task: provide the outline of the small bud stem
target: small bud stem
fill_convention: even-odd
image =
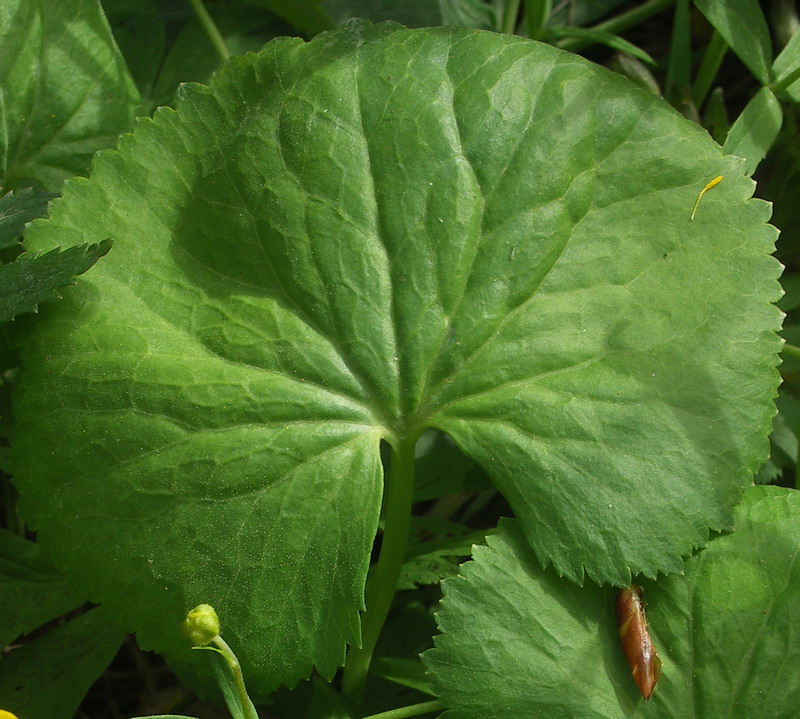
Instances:
[[[220,636],[217,636],[210,642],[217,647],[231,670],[239,697],[245,719],[259,719],[247,692],[242,671],[241,666],[236,656],[230,647]]]

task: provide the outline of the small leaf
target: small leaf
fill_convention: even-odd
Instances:
[[[624,4],[626,0],[591,0],[582,2],[564,3],[553,3],[555,7],[551,16],[551,24],[565,25],[567,24],[581,26],[592,24],[607,17],[618,7]]]
[[[98,607],[55,627],[43,635],[5,652],[0,671],[0,703],[23,719],[73,719],[75,711],[88,690],[106,668],[118,650],[124,634],[103,609]]]
[[[304,34],[311,37],[323,31],[333,29],[336,25],[323,7],[323,0],[249,0],[249,2],[267,8]]]
[[[445,715],[450,719],[541,719],[567,719],[572,717],[614,719],[627,715],[636,704],[638,693],[622,654],[614,612],[615,592],[589,583],[579,588],[550,571],[543,571],[524,538],[516,521],[502,521],[498,533],[488,538],[487,546],[476,546],[473,560],[463,565],[461,575],[443,582],[444,598],[436,620],[441,634],[434,639],[435,648],[423,654],[433,689],[449,710]],[[618,695],[615,686],[624,689]]]
[[[21,236],[27,223],[36,218],[44,217],[49,201],[57,196],[52,193],[27,188],[16,193],[10,192],[0,198],[0,249],[15,245]]]
[[[619,52],[626,53],[650,65],[656,65],[656,61],[645,51],[623,38],[608,31],[570,26],[548,28],[547,33],[556,39],[578,39],[605,45]]]
[[[613,69],[626,77],[639,86],[655,95],[660,95],[661,91],[658,82],[649,69],[641,62],[628,54],[623,52],[615,53],[612,63]]]
[[[779,85],[800,67],[800,32],[796,31],[775,60],[772,68],[772,72],[775,79],[775,84]],[[795,102],[800,102],[800,80],[787,86],[784,91],[788,97]]]
[[[711,135],[718,144],[722,145],[724,142],[730,127],[722,88],[718,87],[711,92],[704,108],[703,126],[706,127]]]
[[[339,25],[353,18],[362,18],[375,22],[394,21],[413,28],[429,27],[445,25],[481,29],[493,29],[495,25],[494,8],[483,0],[416,0],[412,3],[405,0],[322,0],[322,4]]]
[[[769,82],[772,63],[772,52],[770,36],[766,20],[757,0],[694,0],[697,6],[740,59],[760,82],[765,85]]]
[[[111,240],[105,240],[96,244],[88,244],[70,247],[64,250],[53,250],[42,255],[31,253],[24,253],[11,263],[0,267],[0,322],[7,321],[22,313],[29,312],[36,312],[39,304],[46,301],[60,299],[57,290],[73,282],[75,277],[89,269],[97,260],[108,252],[111,246]]]
[[[21,0],[6,0],[0,4],[0,86],[4,92],[0,115],[4,129],[0,136],[0,188],[11,189],[28,186],[57,190],[66,177],[85,173],[95,152],[114,144],[119,134],[130,129],[138,99],[138,93],[116,46],[98,1],[72,0],[44,3]]]
[[[745,173],[752,175],[773,144],[781,128],[783,116],[780,103],[769,88],[764,87],[752,98],[729,130],[723,148],[725,153],[746,158]]]
[[[4,647],[23,634],[29,633],[43,624],[79,606],[86,601],[85,595],[73,589],[64,575],[58,572],[42,557],[40,549],[36,543],[28,541],[5,530],[0,530],[0,646]]]
[[[458,566],[463,559],[471,555],[473,544],[484,544],[488,531],[468,532],[464,531],[446,538],[429,541],[409,545],[398,581],[398,589],[412,589],[418,586],[438,583],[442,578],[455,575],[458,570]],[[420,517],[412,524],[421,526]]]
[[[664,665],[650,702],[645,705],[625,663],[616,629],[613,592],[588,584],[580,589],[539,568],[515,521],[502,522],[498,534],[488,538],[487,547],[476,547],[473,560],[463,565],[461,575],[443,582],[444,598],[437,620],[442,635],[435,638],[435,648],[423,654],[434,690],[448,708],[447,719],[524,719],[585,717],[615,719],[621,717],[795,719],[800,701],[800,643],[796,642],[797,611],[800,601],[800,492],[774,487],[750,487],[736,511],[734,532],[717,537],[686,563],[684,573],[645,583],[649,627]]]
[[[667,96],[674,106],[683,97],[688,96],[691,82],[691,64],[692,60],[691,47],[691,31],[689,9],[689,0],[677,0],[670,41],[670,50],[665,82]]]
[[[384,657],[377,657],[370,667],[370,672],[388,681],[428,694],[435,696],[430,687],[423,663],[416,659],[411,659]]]
[[[416,474],[414,489],[414,502],[430,500],[457,493],[467,493],[491,490],[492,486],[485,474],[471,458],[467,457],[447,438],[438,431],[434,436],[439,438],[428,442],[429,432],[417,443]]]
[[[687,562],[684,576],[674,575],[655,583],[647,583],[648,620],[665,667],[651,702],[661,706],[664,716],[741,717],[752,719],[795,719],[800,701],[800,645],[796,637],[797,611],[800,600],[800,492],[767,486],[750,488],[736,511],[734,532],[715,538],[706,548]]]

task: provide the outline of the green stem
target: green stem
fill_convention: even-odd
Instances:
[[[229,645],[218,635],[210,642],[217,646],[225,659],[232,672],[243,712],[244,719],[259,719],[254,709],[246,689],[243,675],[240,663]]]
[[[216,25],[203,4],[202,0],[189,0],[199,21],[203,27],[211,42],[223,61],[227,60],[230,56],[229,51]]]
[[[692,100],[695,107],[699,109],[704,102],[728,48],[727,43],[718,32],[715,30],[705,52],[704,56],[692,87]]]
[[[800,347],[795,346],[787,343],[783,345],[781,352],[789,356],[800,358]]]
[[[649,0],[643,4],[617,16],[594,26],[590,29],[601,30],[615,34],[619,34],[629,28],[637,25],[652,16],[664,10],[674,4],[675,0]],[[593,41],[583,38],[570,38],[556,43],[558,47],[574,52],[590,45]]]
[[[342,678],[342,690],[345,695],[357,701],[361,697],[374,650],[380,633],[392,603],[406,549],[413,496],[414,472],[414,451],[416,440],[415,435],[401,440],[393,448],[386,485],[385,504],[385,523],[381,548],[374,574],[367,587],[366,596],[367,608],[362,621],[362,647],[350,647]]]
[[[771,85],[770,87],[773,93],[777,94],[785,90],[797,80],[800,76],[800,65],[797,68],[783,78]]]
[[[364,719],[405,719],[445,709],[444,705],[437,700],[430,701],[386,711],[363,718]]]
[[[514,34],[516,29],[519,10],[521,0],[506,0],[500,30],[500,32],[508,34]]]
[[[525,7],[527,20],[528,32],[530,38],[536,40],[541,36],[552,11],[552,0],[525,0]]]

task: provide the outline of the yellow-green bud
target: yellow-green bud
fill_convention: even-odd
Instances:
[[[220,634],[220,626],[219,619],[216,612],[212,606],[207,604],[201,604],[188,612],[181,626],[182,635],[195,646],[204,646],[208,644]]]

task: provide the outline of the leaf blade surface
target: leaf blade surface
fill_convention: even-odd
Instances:
[[[229,639],[262,691],[306,677],[314,663],[329,677],[342,658],[344,642],[358,642],[357,616],[380,505],[379,441],[416,436],[426,425],[441,428],[484,468],[509,499],[539,557],[570,577],[627,583],[630,572],[678,570],[681,557],[730,522],[731,508],[764,455],[776,381],[778,264],[766,257],[774,239],[765,204],[750,200],[753,184],[704,134],[652,96],[572,55],[517,38],[447,29],[419,31],[355,24],[311,41],[278,40],[257,55],[233,59],[209,86],[188,87],[176,111],[163,108],[97,161],[90,180],[69,182],[47,221],[30,226],[27,244],[37,250],[114,238],[115,250],[42,318],[39,331],[23,342],[25,368],[16,406],[15,466],[26,516],[55,555],[137,630],[146,645],[179,654],[181,647],[162,620],[204,601],[218,608]],[[688,219],[697,191],[718,173],[726,178]],[[713,281],[706,265],[720,255],[728,259]],[[132,587],[146,587],[147,601],[131,602]],[[35,452],[43,436],[51,453]]]

